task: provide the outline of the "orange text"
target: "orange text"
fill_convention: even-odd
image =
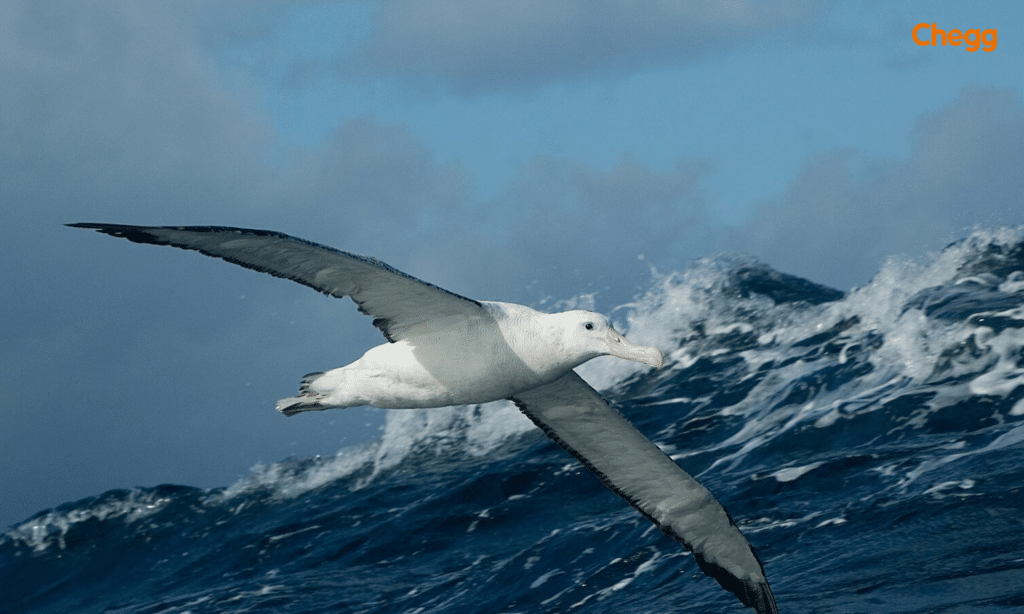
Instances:
[[[937,28],[937,24],[919,23],[912,29],[912,38],[917,45],[924,46],[935,46],[944,45],[959,46],[966,43],[966,51],[973,52],[982,47],[985,52],[990,52],[996,49],[997,43],[997,29],[970,29],[963,32],[957,29],[945,30]]]

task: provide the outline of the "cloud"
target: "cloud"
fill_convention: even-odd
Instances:
[[[204,50],[197,4],[158,5],[112,2],[13,2],[0,5],[0,193],[4,266],[0,272],[5,300],[0,301],[0,414],[0,447],[13,470],[0,477],[6,497],[0,508],[4,520],[110,487],[162,481],[223,482],[242,472],[263,449],[282,448],[259,419],[242,421],[234,410],[245,404],[244,383],[258,378],[227,369],[250,340],[232,333],[281,303],[271,292],[267,304],[245,306],[226,271],[206,273],[188,260],[165,266],[159,253],[147,254],[124,245],[104,245],[88,235],[62,227],[62,223],[87,220],[150,223],[225,223],[270,219],[283,178],[268,173],[265,159],[270,136],[267,125],[234,93],[220,87]],[[228,452],[216,444],[241,428],[249,441]],[[221,350],[209,341],[188,345],[214,329],[227,341]],[[210,444],[206,452],[181,456],[180,450],[203,440]],[[189,300],[200,295],[210,299],[202,309]],[[244,460],[230,457],[245,447]],[[186,373],[196,378],[182,385]]]
[[[438,163],[426,147],[402,128],[358,117],[345,123],[322,151],[300,164],[305,170],[294,200],[302,204],[294,211],[318,220],[311,238],[377,257],[428,281],[477,298],[532,303],[547,297],[562,299],[586,292],[599,292],[601,304],[608,308],[627,301],[650,280],[649,262],[670,267],[703,254],[699,250],[708,247],[702,183],[709,171],[705,162],[680,162],[665,171],[654,170],[625,157],[610,169],[598,169],[576,160],[539,156],[521,168],[503,193],[484,203],[473,198],[470,177],[457,165]]]
[[[315,240],[380,258],[405,271],[448,289],[483,299],[534,302],[546,296],[566,297],[618,286],[629,290],[616,296],[624,302],[649,281],[649,265],[637,259],[642,255],[672,265],[702,255],[707,220],[701,188],[709,169],[703,161],[681,161],[663,171],[654,170],[626,157],[607,170],[567,158],[537,157],[519,169],[505,191],[487,202],[474,199],[470,176],[458,165],[438,162],[433,154],[404,128],[364,117],[347,120],[321,149],[300,158],[291,198],[289,230]]]
[[[963,236],[971,226],[1024,225],[1021,195],[1024,191],[1024,108],[1016,91],[1003,89],[972,87],[964,89],[952,104],[921,119],[911,133],[912,153],[907,160],[880,160],[854,150],[833,151],[809,160],[782,199],[765,203],[733,240],[733,245],[750,252],[779,269],[844,288],[867,282],[887,256],[898,254],[920,256]]]
[[[0,79],[5,85],[0,98],[0,163],[7,170],[4,191],[19,197],[50,198],[64,212],[86,202],[90,210],[129,215],[143,200],[155,208],[159,205],[198,212],[196,193],[244,201],[235,188],[250,184],[259,194],[260,157],[270,135],[260,118],[243,107],[237,97],[219,88],[200,47],[198,29],[191,11],[133,4],[56,2],[5,2],[8,19],[2,20]],[[115,184],[124,200],[137,199],[116,211],[107,189]]]
[[[540,293],[565,298],[580,292],[612,290],[619,301],[628,301],[639,287],[649,284],[649,265],[639,260],[640,255],[671,265],[702,255],[697,251],[708,244],[701,239],[708,224],[701,184],[709,169],[703,162],[680,162],[665,171],[656,171],[625,157],[609,170],[599,170],[578,161],[541,157],[524,167],[504,194],[486,208],[496,216],[497,226],[508,230],[492,234],[500,238],[513,266],[508,274],[518,283],[531,284]]]
[[[289,197],[294,202],[293,211],[318,219],[317,228],[337,230],[328,237],[338,241],[347,240],[359,246],[407,246],[431,237],[449,220],[461,220],[472,208],[469,175],[457,166],[437,162],[430,151],[401,127],[381,123],[365,116],[346,120],[321,149],[299,155],[295,179]]]
[[[506,3],[484,3],[468,0],[439,4],[425,0],[408,0],[382,4],[376,35],[360,60],[375,70],[421,81],[432,81],[465,93],[530,89],[546,83],[606,73],[625,73],[698,58],[710,51],[737,46],[771,32],[808,21],[818,13],[819,2],[799,0],[769,3],[741,0],[726,3],[613,0],[590,2],[579,0],[534,0]]]

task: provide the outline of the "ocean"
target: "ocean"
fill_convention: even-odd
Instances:
[[[622,360],[598,358],[577,370],[639,428],[717,496],[757,551],[783,613],[1024,613],[1024,229],[978,230],[923,263],[893,257],[865,286],[843,292],[784,274],[748,257],[724,254],[694,262],[685,271],[656,275],[645,294],[610,314],[632,341],[665,350],[666,366],[656,370]],[[638,514],[506,402],[475,406],[420,410],[390,410],[380,438],[329,457],[291,458],[256,467],[236,484],[211,490],[175,485],[112,491],[40,512],[0,535],[0,612],[133,614],[231,612],[468,613],[513,612],[722,613],[751,611],[697,568],[692,555]]]

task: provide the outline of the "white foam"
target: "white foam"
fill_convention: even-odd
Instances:
[[[557,569],[546,572],[533,581],[530,585],[530,589],[535,589],[541,586],[545,583],[551,578],[557,575],[565,573],[564,571],[558,570]]]
[[[914,482],[923,475],[945,465],[958,460],[976,455],[989,453],[1024,442],[1024,424],[1015,427],[997,437],[985,446],[978,449],[949,455],[939,458],[931,458],[922,462],[915,468],[907,472],[896,486],[904,491]],[[970,485],[974,486],[974,481],[970,479]]]
[[[816,528],[820,528],[832,525],[838,525],[846,523],[847,519],[844,517],[835,517],[823,521],[814,527]]]
[[[42,552],[54,545],[62,550],[66,548],[65,538],[69,530],[78,523],[90,520],[104,521],[119,518],[130,524],[156,513],[165,507],[172,499],[168,496],[161,496],[153,491],[131,490],[122,497],[112,497],[107,501],[82,508],[63,511],[52,510],[16,526],[0,537],[0,541],[9,540],[30,547],[33,551]]]
[[[959,488],[962,492],[973,488],[976,483],[974,479],[962,479],[960,480],[956,480],[944,482],[936,485],[926,490],[923,494],[929,494],[934,496],[937,498],[942,498],[946,496],[945,491],[955,488]]]
[[[248,475],[226,489],[211,495],[214,499],[223,501],[242,494],[268,488],[277,497],[292,498],[356,473],[367,473],[353,487],[360,488],[372,483],[378,475],[401,464],[409,455],[419,451],[433,451],[439,454],[450,449],[457,449],[475,456],[485,456],[513,437],[534,428],[531,422],[508,401],[500,401],[481,405],[409,410],[388,410],[382,434],[378,439],[363,445],[343,449],[330,459],[318,459],[310,466],[297,470],[288,461],[254,466]]]
[[[777,471],[770,475],[774,477],[780,482],[790,482],[815,469],[823,464],[823,462],[816,462],[805,465],[788,467]]]
[[[1024,383],[1024,368],[1019,367],[1018,363],[1024,349],[1024,329],[1007,328],[996,335],[991,328],[981,327],[975,333],[973,338],[978,347],[990,350],[990,354],[997,359],[993,366],[970,382],[969,388],[972,393],[978,395],[1006,396]],[[995,314],[995,316],[1024,320],[1024,306]]]
[[[609,597],[614,593],[627,587],[641,575],[656,570],[663,559],[669,558],[657,551],[655,551],[653,556],[639,565],[630,573],[612,585],[598,590],[588,595],[581,600],[571,605],[568,609],[575,609],[584,605],[589,601],[596,598],[597,601],[601,601]],[[603,568],[608,568],[621,562],[621,558],[614,558]]]

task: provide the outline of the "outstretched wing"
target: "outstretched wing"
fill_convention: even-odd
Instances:
[[[544,432],[596,474],[607,487],[620,496],[663,531],[693,552],[700,568],[759,614],[777,614],[778,610],[761,563],[726,511],[710,492],[682,469],[605,401],[600,395],[573,371],[553,382],[518,394],[511,399]]]
[[[408,332],[429,321],[447,317],[483,315],[484,310],[481,304],[410,276],[378,260],[349,253],[273,231],[220,227],[153,227],[110,224],[79,223],[68,226],[91,229],[138,243],[170,246],[192,250],[255,270],[292,280],[334,297],[351,297],[363,313],[374,317],[373,323],[391,343],[405,338]]]

